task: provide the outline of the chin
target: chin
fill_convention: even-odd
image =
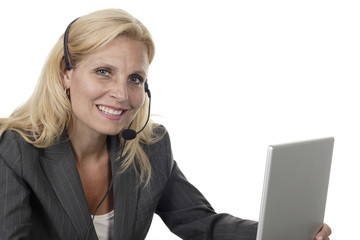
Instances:
[[[115,127],[117,128],[107,128],[99,129],[98,132],[105,135],[118,135],[121,131],[124,128]]]
[[[115,131],[107,131],[103,134],[107,135],[111,135],[111,136],[120,134],[121,130],[115,130],[117,131],[113,130]]]

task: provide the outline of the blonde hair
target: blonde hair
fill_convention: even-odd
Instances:
[[[62,35],[52,50],[44,66],[37,85],[32,95],[25,104],[19,107],[7,118],[0,120],[0,136],[7,130],[13,130],[19,133],[26,141],[39,148],[47,148],[57,139],[59,139],[64,130],[66,130],[71,120],[72,111],[69,99],[64,91],[63,82],[63,71],[65,67],[64,60],[64,35]],[[97,11],[81,17],[72,24],[68,36],[68,46],[70,62],[75,69],[78,63],[88,55],[103,47],[116,37],[121,36],[125,36],[133,40],[137,40],[143,42],[147,48],[148,54],[149,64],[152,62],[155,51],[154,43],[149,32],[143,24],[125,11],[118,9],[107,9],[105,10]],[[141,147],[141,144],[147,144],[156,142],[162,136],[154,136],[154,129],[157,125],[150,121],[144,130],[134,139],[127,142],[123,152],[124,158],[120,172],[124,171],[133,164],[137,164],[140,183],[148,183],[151,175],[151,168],[149,160],[147,156]],[[132,129],[139,131],[147,119],[149,99],[147,98],[135,118],[132,124]]]

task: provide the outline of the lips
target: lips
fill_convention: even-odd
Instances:
[[[97,108],[103,113],[110,116],[119,116],[125,111],[123,110],[116,110],[105,106],[99,105],[97,105]]]

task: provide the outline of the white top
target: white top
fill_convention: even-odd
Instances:
[[[93,222],[99,240],[113,240],[114,238],[114,210],[112,210],[112,211],[106,214],[102,215],[95,215]]]

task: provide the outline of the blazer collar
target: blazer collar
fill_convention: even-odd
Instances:
[[[65,130],[60,139],[51,146],[45,149],[41,158],[41,164],[48,179],[61,204],[71,220],[81,239],[84,239],[91,221],[91,217],[86,200],[81,181],[77,168],[72,147]],[[114,198],[115,226],[115,239],[132,239],[133,230],[134,228],[138,198],[138,185],[136,173],[132,166],[127,169],[124,173],[119,174],[118,170],[121,164],[122,158],[117,160],[119,151],[120,141],[118,136],[108,136],[108,143],[112,170]],[[91,228],[87,239],[97,239],[94,227],[91,223]]]

